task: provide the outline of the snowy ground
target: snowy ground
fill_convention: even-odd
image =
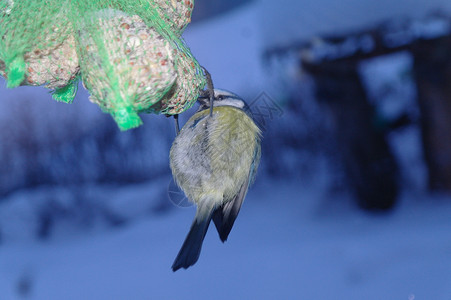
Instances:
[[[262,178],[250,193],[228,242],[221,244],[213,227],[208,232],[199,262],[192,268],[173,273],[170,267],[189,227],[194,209],[180,209],[166,215],[150,215],[140,221],[114,231],[95,233],[44,243],[11,244],[0,247],[0,299],[22,299],[18,294],[19,286],[29,283],[29,295],[25,299],[243,299],[394,299],[424,299],[451,300],[451,238],[451,204],[450,199],[424,197],[406,193],[397,209],[389,215],[364,215],[347,202],[347,197],[327,194],[314,185],[308,187],[297,182],[270,182]]]

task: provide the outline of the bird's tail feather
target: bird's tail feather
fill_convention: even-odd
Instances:
[[[185,268],[186,269],[196,263],[199,257],[201,250],[203,241],[209,226],[212,216],[213,210],[211,209],[204,213],[200,212],[198,207],[198,211],[187,236],[172,266],[172,269],[174,272],[181,268]]]

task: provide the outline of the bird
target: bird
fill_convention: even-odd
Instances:
[[[188,234],[172,266],[174,272],[181,268],[186,269],[197,262],[201,252],[202,244],[210,223],[213,220],[221,241],[226,241],[239,212],[249,187],[254,181],[260,160],[261,152],[261,131],[254,121],[250,109],[243,99],[233,93],[219,89],[214,89],[210,97],[199,97],[198,101],[200,105],[198,110],[186,123],[175,138],[170,151],[170,166],[175,182],[183,191],[189,200],[197,205],[195,217]]]

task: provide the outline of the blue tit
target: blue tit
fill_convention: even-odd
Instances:
[[[214,89],[215,98],[211,101],[198,99],[201,104],[198,111],[188,120],[175,139],[170,151],[170,165],[175,181],[185,194],[197,207],[196,214],[188,234],[172,266],[173,271],[183,268],[187,268],[196,263],[199,257],[203,241],[212,218],[222,242],[226,241],[241,207],[249,186],[253,181],[259,164],[261,148],[260,144],[261,136],[261,131],[255,123],[245,102],[236,95],[226,91]],[[213,102],[213,108],[210,112],[211,106]]]

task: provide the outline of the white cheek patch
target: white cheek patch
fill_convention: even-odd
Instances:
[[[230,98],[228,99],[220,100],[214,103],[214,106],[230,106],[242,109],[244,108],[245,104],[243,101],[239,100],[231,99]]]
[[[234,98],[240,98],[237,95],[231,92],[224,90],[220,89],[216,89],[214,90],[215,98],[219,98],[217,97],[222,96],[225,98],[229,98],[227,97]]]

